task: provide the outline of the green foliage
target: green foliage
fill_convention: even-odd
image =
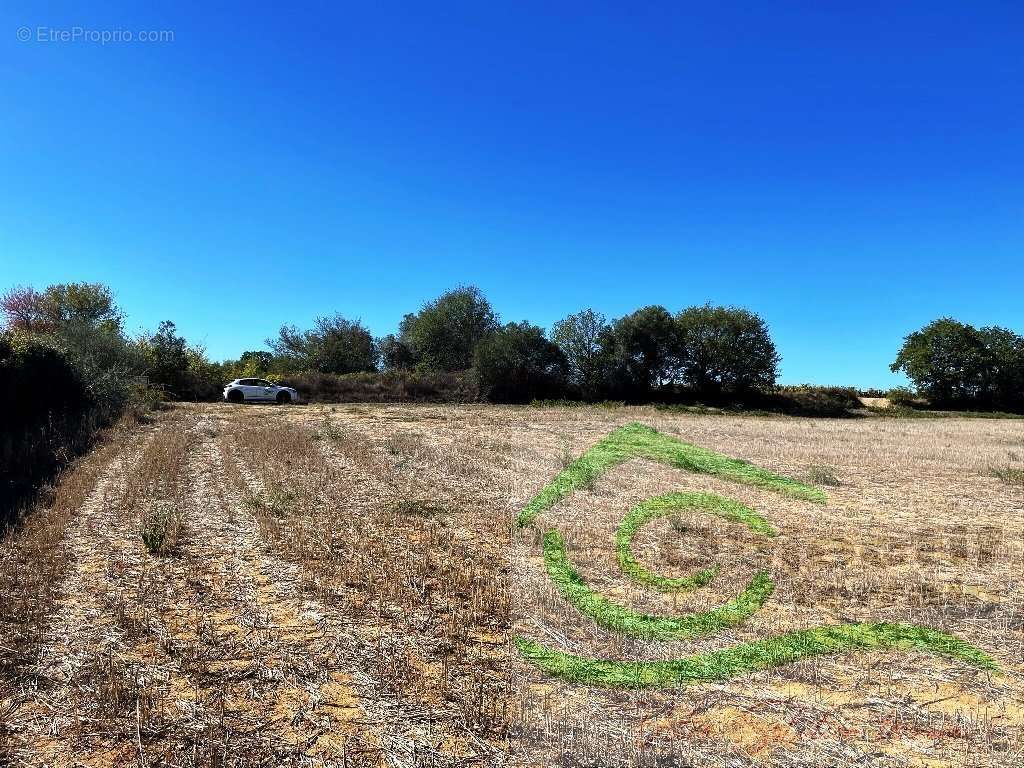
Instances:
[[[647,306],[615,321],[604,337],[603,346],[610,360],[608,375],[612,391],[631,397],[645,397],[656,387],[673,380],[677,366],[677,334],[673,318],[665,308],[660,306]]]
[[[143,517],[140,535],[149,554],[164,555],[171,553],[177,545],[182,525],[182,519],[180,511],[172,504],[164,503],[154,505]]]
[[[391,371],[344,374],[300,373],[281,376],[279,383],[297,389],[305,402],[414,402],[459,403],[474,402],[478,400],[478,386],[468,372]]]
[[[225,373],[222,366],[209,362],[202,347],[190,346],[184,338],[178,335],[176,326],[172,321],[166,320],[160,323],[155,333],[142,335],[136,342],[144,360],[144,370],[151,386],[161,391],[167,400],[208,400],[217,397],[221,390]]]
[[[474,370],[483,398],[498,402],[528,402],[534,399],[556,395],[564,389],[566,376],[566,361],[560,349],[546,338],[542,328],[523,323],[510,323],[481,340],[474,353]]]
[[[990,467],[989,472],[991,475],[1010,485],[1014,485],[1024,487],[1024,468],[1008,466],[996,466]]]
[[[837,487],[842,484],[836,474],[835,468],[830,465],[820,464],[813,464],[808,468],[807,477],[808,481],[814,484],[828,486]]]
[[[885,397],[890,401],[890,405],[894,407],[915,407],[918,403],[919,398],[912,390],[906,387],[897,387],[891,389],[886,393]]]
[[[0,300],[4,323],[0,352],[0,394],[8,406],[0,413],[0,502],[4,514],[32,495],[34,488],[76,455],[87,448],[98,428],[116,419],[143,389],[140,378],[144,365],[136,347],[125,338],[121,330],[122,316],[108,288],[99,284],[73,283],[48,286],[42,294],[30,288],[12,288]]]
[[[464,286],[456,288],[425,304],[418,313],[405,315],[400,325],[399,340],[409,351],[416,366],[426,370],[447,371],[467,370],[473,365],[475,348],[483,339],[498,329],[498,319],[490,304],[477,287]]]
[[[697,682],[723,680],[817,656],[850,652],[894,649],[926,651],[961,661],[983,670],[999,671],[997,663],[981,650],[953,635],[926,627],[902,623],[848,623],[791,632],[718,650],[667,661],[626,661],[590,659],[556,650],[521,637],[515,638],[516,645],[525,658],[548,674],[586,685],[637,688],[680,686]]]
[[[82,283],[53,284],[40,293],[31,288],[16,287],[8,291],[0,300],[0,312],[4,313],[6,326],[9,330],[33,333],[45,333],[58,331],[72,325],[80,325],[120,334],[122,328],[123,314],[116,304],[109,288],[101,283]]]
[[[84,412],[91,404],[86,387],[78,372],[66,357],[53,348],[27,335],[5,332],[0,335],[0,397],[5,405],[0,411],[5,433],[43,425],[52,418]]]
[[[98,423],[110,421],[120,414],[128,403],[144,370],[144,363],[138,349],[126,339],[122,331],[122,313],[115,303],[108,287],[99,284],[71,283],[48,286],[42,293],[23,288],[11,289],[0,301],[6,328],[16,334],[57,350],[73,365],[87,389]]]
[[[556,322],[551,330],[550,338],[559,348],[566,359],[568,376],[567,381],[584,399],[593,400],[601,397],[606,390],[611,361],[610,352],[606,346],[611,337],[611,329],[604,316],[591,309],[586,309]]]
[[[907,336],[895,360],[890,367],[894,372],[903,371],[911,380],[919,392],[935,407],[954,407],[1001,408],[1012,411],[1024,407],[1024,337],[1004,328],[988,327],[979,329],[949,318],[940,318]]]
[[[231,365],[229,380],[233,380],[237,378],[265,378],[273,370],[274,358],[273,354],[264,350],[250,350],[242,353],[238,360]]]
[[[551,338],[562,350],[569,365],[569,382],[574,392],[586,399],[593,400],[611,393],[634,400],[646,400],[654,396],[672,395],[680,387],[697,396],[718,398],[724,395],[743,395],[769,389],[775,385],[779,358],[764,321],[754,313],[744,309],[706,305],[686,309],[674,317],[662,306],[644,307],[607,325],[603,316],[589,309],[560,320],[552,329]]]
[[[553,506],[574,491],[592,484],[594,480],[613,467],[633,458],[647,458],[679,469],[716,476],[731,481],[775,491],[791,497],[824,504],[825,496],[822,491],[792,479],[777,475],[739,459],[732,458],[660,433],[642,424],[632,423],[614,431],[597,443],[557,476],[522,510],[517,519],[520,526],[530,525],[540,512]]]
[[[176,399],[181,397],[186,387],[186,377],[188,365],[188,347],[184,338],[177,335],[175,323],[165,320],[160,323],[155,333],[142,336],[137,342],[146,362],[145,370],[151,384],[159,388],[171,398]]]
[[[685,309],[675,317],[676,349],[680,377],[684,384],[700,394],[737,393],[769,389],[775,385],[780,358],[772,341],[766,324],[762,318],[746,309],[707,305]]]
[[[278,338],[265,341],[278,359],[275,363],[280,373],[292,373],[309,371],[322,373],[343,374],[376,370],[379,353],[372,335],[359,321],[351,321],[338,314],[328,317],[318,317],[312,330],[301,331],[291,324],[280,327]]]
[[[377,341],[380,354],[380,362],[385,371],[403,371],[412,369],[415,363],[415,359],[412,351],[407,344],[393,334],[389,334]]]

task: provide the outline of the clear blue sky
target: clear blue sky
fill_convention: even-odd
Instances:
[[[588,305],[614,317],[651,302],[676,309],[706,301],[747,306],[766,317],[783,357],[782,381],[887,386],[899,380],[886,370],[905,333],[940,315],[1024,329],[1024,3],[1002,2],[490,3],[200,3],[122,4],[5,2],[0,13],[0,286],[82,280],[110,283],[135,330],[169,318],[217,359],[256,347],[284,321],[303,325],[334,311],[362,320],[378,335],[394,330],[402,314],[459,282],[479,285],[505,320],[528,319],[543,326]],[[90,37],[106,31],[170,30],[173,42],[59,40],[77,25]]]

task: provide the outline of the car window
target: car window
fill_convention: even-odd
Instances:
[[[240,385],[251,386],[257,385],[257,379],[241,379],[239,382]]]
[[[264,380],[255,380],[257,385],[258,386],[269,387],[273,386],[271,382]]]

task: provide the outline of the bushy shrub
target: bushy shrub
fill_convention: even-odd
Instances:
[[[266,343],[272,348],[279,372],[316,371],[323,373],[342,374],[375,370],[379,357],[378,347],[371,334],[360,321],[351,321],[339,314],[327,317],[317,317],[313,329],[302,331],[291,325],[281,326],[277,339],[268,339]]]
[[[469,372],[437,372],[385,371],[387,372],[357,373],[340,375],[311,372],[285,375],[279,378],[281,384],[295,388],[304,402],[413,402],[458,403],[472,402],[478,399],[476,384]]]
[[[384,370],[409,370],[415,365],[415,359],[413,353],[409,346],[393,334],[388,334],[377,341],[380,357],[380,362]]]
[[[126,338],[122,330],[123,314],[115,304],[110,289],[101,284],[71,283],[48,286],[42,293],[30,288],[13,288],[0,298],[4,332],[1,348],[0,395],[8,406],[0,410],[0,504],[0,516],[25,499],[59,468],[89,446],[97,430],[117,419],[128,409],[139,409],[154,393],[145,383],[146,361],[138,345]]]
[[[863,389],[863,388],[859,390],[859,396],[865,398],[870,398],[875,399],[887,397],[886,391],[878,388],[871,388]]]
[[[557,397],[565,391],[567,374],[567,363],[559,347],[546,338],[542,328],[523,323],[510,323],[481,341],[477,346],[475,354],[474,371],[482,397],[493,402],[527,403],[532,400]]]
[[[79,373],[64,354],[23,334],[2,333],[0,337],[0,396],[4,405],[0,410],[0,526],[11,517],[16,503],[32,491],[33,487],[63,461],[77,454],[88,444],[97,423],[97,409]]]
[[[919,399],[914,391],[906,387],[897,387],[889,390],[884,396],[889,400],[891,406],[908,408],[920,405]]]
[[[863,408],[856,389],[852,387],[828,386],[805,385],[779,387],[774,394],[765,398],[768,405],[791,415],[829,417],[842,417],[850,415],[852,411]]]

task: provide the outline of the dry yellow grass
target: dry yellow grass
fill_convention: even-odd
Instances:
[[[184,406],[93,454],[58,487],[54,505],[0,546],[0,599],[8,600],[0,614],[0,761],[18,765],[749,765],[1018,766],[1024,748],[1024,491],[988,474],[1024,450],[1020,422],[995,420],[824,420],[667,414],[653,409],[446,407],[429,406],[233,407]],[[760,613],[726,634],[686,642],[648,643],[602,631],[566,604],[545,576],[536,533],[515,531],[512,518],[563,466],[609,432],[631,420],[800,480],[828,468],[838,481],[824,507],[642,461],[626,463],[544,513],[541,521],[557,522],[586,581],[640,611],[672,613],[715,604],[735,594],[758,567],[771,571],[777,589]],[[995,656],[1003,674],[993,675],[919,652],[880,652],[813,659],[724,682],[671,690],[628,691],[588,688],[548,677],[520,658],[510,639],[518,633],[581,655],[620,659],[668,659],[790,630],[841,621],[912,621],[955,633]],[[717,561],[723,573],[711,588],[676,597],[640,589],[623,578],[615,562],[614,531],[625,510],[649,496],[676,490],[708,490],[746,502],[773,523],[778,538],[754,537],[733,523],[685,515],[650,523],[633,542],[638,558],[661,573],[684,574]],[[139,532],[148,513],[171,505],[180,518],[177,540],[165,555],[148,553]]]

